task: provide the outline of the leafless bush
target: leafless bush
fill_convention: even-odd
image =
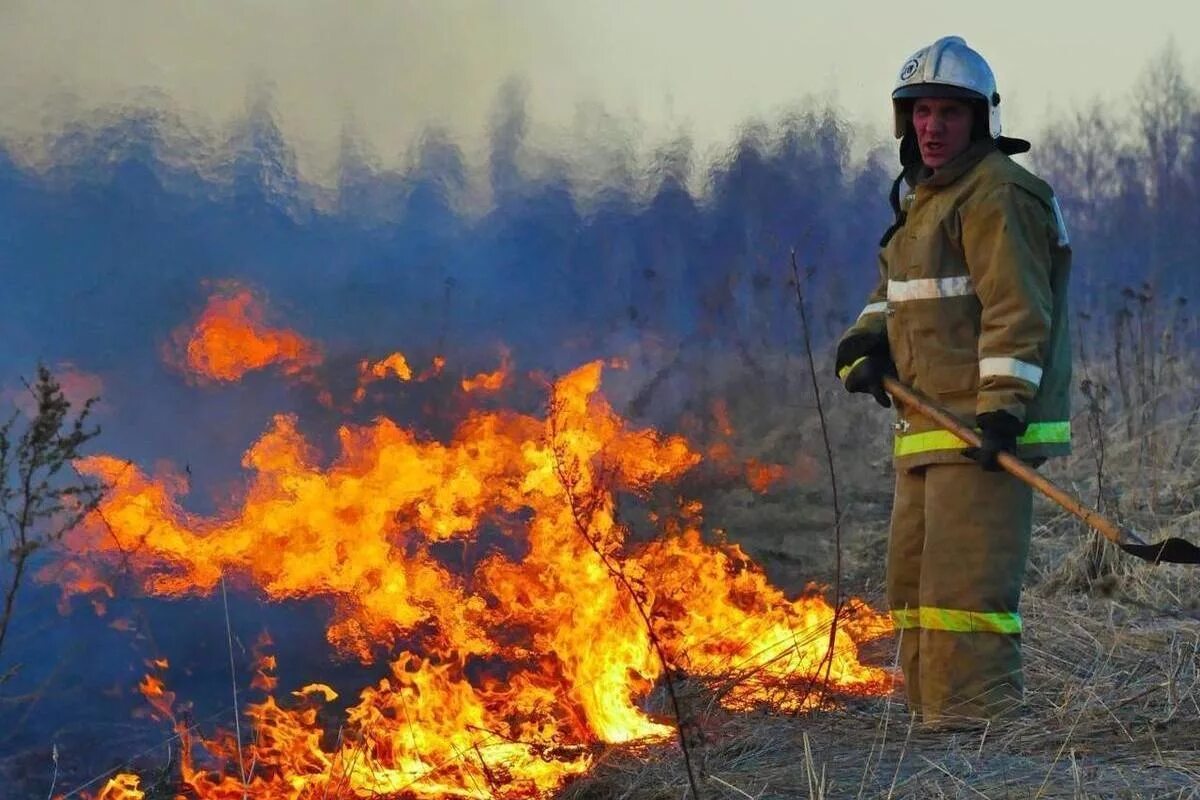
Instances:
[[[4,604],[0,614],[0,655],[14,614],[15,601],[32,558],[39,550],[59,540],[99,504],[103,485],[80,478],[70,467],[80,455],[81,448],[99,434],[99,428],[89,425],[90,413],[97,398],[88,399],[72,420],[71,406],[49,369],[39,365],[35,382],[27,387],[34,401],[27,415],[15,410],[0,427],[0,508],[4,521],[0,531],[0,545],[4,550],[3,579]],[[0,683],[11,677],[17,666],[0,673]]]

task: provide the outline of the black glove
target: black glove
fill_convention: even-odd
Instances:
[[[890,408],[892,403],[882,384],[882,380],[885,375],[894,377],[896,373],[894,364],[889,357],[874,354],[864,356],[848,367],[842,378],[845,388],[852,393],[867,393],[873,395],[877,403],[886,408]]]
[[[998,459],[999,452],[1016,453],[1017,437],[1026,431],[1026,424],[1008,412],[1001,410],[979,414],[975,419],[981,431],[981,446],[965,448],[961,454],[978,462],[985,471],[994,472],[1003,471]]]

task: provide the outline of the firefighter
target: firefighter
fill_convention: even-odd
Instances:
[[[880,377],[889,373],[978,427],[983,445],[974,449],[914,411],[897,408],[894,447],[896,479],[887,558],[887,597],[900,638],[900,658],[910,709],[933,728],[1002,717],[1019,711],[1023,694],[1019,600],[1031,533],[1032,490],[999,468],[997,454],[1005,450],[1034,463],[1069,452],[1070,345],[1068,340],[1067,293],[1070,253],[1067,231],[1052,188],[1008,157],[1029,149],[1029,142],[1001,136],[1000,98],[990,66],[961,38],[952,35],[918,51],[903,63],[892,96],[903,171],[890,192],[895,220],[880,242],[878,283],[859,316],[837,345],[836,370],[849,392],[865,392],[890,408]]]

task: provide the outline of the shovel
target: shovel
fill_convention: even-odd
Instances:
[[[1150,562],[1200,564],[1200,547],[1180,538],[1171,537],[1157,543],[1148,543],[1131,530],[1084,506],[1080,500],[1045,477],[1011,453],[1000,452],[997,460],[1004,470],[1055,502],[1127,553]],[[892,377],[883,377],[883,387],[900,404],[915,409],[971,446],[978,447],[981,443],[980,435],[971,427]]]

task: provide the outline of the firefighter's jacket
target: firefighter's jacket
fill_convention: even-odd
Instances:
[[[880,280],[859,317],[839,344],[838,370],[843,376],[859,358],[873,352],[889,352],[900,379],[970,423],[981,413],[1003,409],[1028,424],[1018,443],[1018,454],[1030,460],[1069,452],[1071,361],[1067,308],[1067,286],[1070,264],[1069,238],[1051,187],[997,150],[991,141],[981,141],[939,170],[917,181],[902,203],[903,221],[880,251]],[[897,468],[960,461],[965,443],[913,410],[899,409],[895,450]]]

